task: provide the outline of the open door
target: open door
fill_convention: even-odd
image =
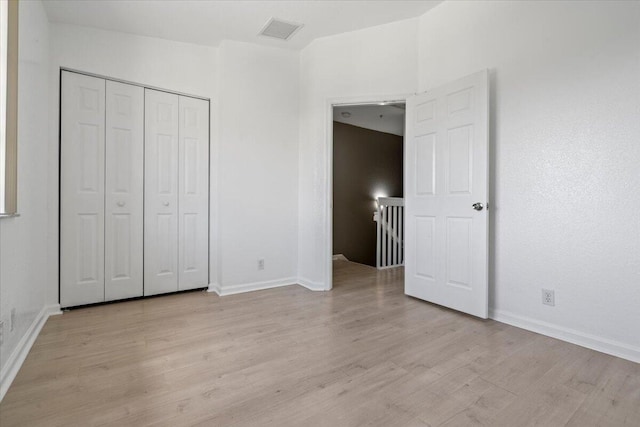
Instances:
[[[407,99],[405,162],[405,213],[406,217],[405,242],[405,294],[483,318],[488,317],[488,74],[486,70]]]

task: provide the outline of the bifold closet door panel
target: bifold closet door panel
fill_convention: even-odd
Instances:
[[[179,141],[179,290],[191,289],[204,287],[208,286],[208,239],[209,231],[208,227],[209,181],[209,103],[204,100],[188,97],[180,96],[179,102],[180,114]]]
[[[105,189],[105,80],[70,72],[62,72],[60,130],[61,134],[60,201],[60,268],[61,306],[67,307],[104,301],[104,211]]]
[[[145,194],[144,235],[144,296],[178,291],[178,167],[179,95],[149,89],[145,89],[145,173],[144,190]]]
[[[106,80],[106,142],[105,239],[105,301],[143,296],[143,209],[144,195],[143,191],[144,167],[144,89],[137,86]]]

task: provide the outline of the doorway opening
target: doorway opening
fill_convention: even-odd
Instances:
[[[332,197],[331,228],[331,272],[332,284],[339,285],[345,282],[346,276],[352,279],[359,276],[376,274],[383,269],[402,269],[404,258],[404,152],[405,100],[355,104],[332,104],[332,144],[331,193]]]
[[[407,295],[482,318],[488,318],[489,216],[487,210],[489,195],[489,71],[482,70],[475,73],[444,84],[423,93],[402,97],[407,108],[404,149],[404,194],[407,209],[404,214],[404,264],[407,269],[403,292]],[[327,199],[326,220],[326,290],[333,289],[333,180],[333,110],[340,102],[328,103],[330,117],[327,150]],[[361,98],[347,105],[368,105],[381,103]]]

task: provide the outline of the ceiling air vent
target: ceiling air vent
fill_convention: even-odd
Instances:
[[[271,18],[264,27],[259,34],[260,35],[283,40],[288,40],[304,25],[283,21],[275,18]]]

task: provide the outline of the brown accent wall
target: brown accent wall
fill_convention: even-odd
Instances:
[[[357,127],[333,121],[333,254],[343,254],[351,261],[376,266],[376,224],[373,220],[373,214],[376,208],[374,196],[378,191],[389,197],[403,197],[403,137]]]

